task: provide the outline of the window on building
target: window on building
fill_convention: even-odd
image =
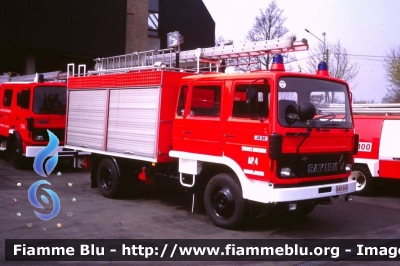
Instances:
[[[149,0],[149,5],[148,24],[148,35],[158,37],[159,35],[159,0]]]

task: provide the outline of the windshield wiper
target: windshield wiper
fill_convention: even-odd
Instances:
[[[333,114],[329,114],[323,115],[319,117],[312,119],[315,120],[320,120],[326,118],[327,118],[328,122],[329,121],[332,119],[336,118],[336,115],[332,113]]]
[[[323,123],[319,126],[322,127],[333,127],[342,128],[346,130],[347,131],[349,131],[349,129],[345,127],[344,126],[337,123]]]

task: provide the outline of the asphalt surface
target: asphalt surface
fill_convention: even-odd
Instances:
[[[249,220],[236,231],[222,229],[214,226],[202,209],[191,214],[191,195],[183,192],[150,187],[132,189],[120,199],[108,199],[101,196],[98,190],[90,188],[89,171],[74,170],[66,168],[55,169],[48,178],[41,177],[32,170],[17,170],[0,158],[0,264],[15,265],[49,265],[60,264],[79,265],[96,264],[107,265],[128,265],[132,262],[20,262],[4,262],[5,239],[289,239],[379,239],[400,238],[400,181],[387,183],[381,186],[379,192],[371,197],[355,196],[353,202],[344,202],[344,199],[337,199],[330,205],[320,205],[309,215],[300,219],[289,219],[284,216],[269,216]],[[35,215],[34,210],[44,213],[50,213],[53,207],[51,203],[42,210],[33,207],[28,198],[28,190],[32,184],[40,180],[46,180],[52,184],[42,186],[52,190],[58,195],[61,205],[60,211],[57,216],[48,221],[41,220]],[[164,264],[179,265],[195,264],[202,265],[237,265],[241,264],[262,265],[293,265],[301,262],[170,262]],[[343,261],[335,263],[341,265],[365,265],[367,262],[353,262]],[[370,265],[394,265],[394,262],[374,262]],[[161,262],[138,262],[134,264],[159,265]]]

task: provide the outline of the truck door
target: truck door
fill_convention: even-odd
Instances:
[[[380,145],[379,150],[379,176],[389,178],[393,178],[400,179],[400,140],[398,136],[398,131],[400,127],[400,120],[385,120],[383,123]]]
[[[0,136],[5,136],[6,138],[9,134],[10,124],[13,119],[11,118],[14,114],[12,111],[11,113],[13,100],[16,101],[14,94],[13,88],[4,85],[1,87],[0,94],[0,107],[1,105],[0,112]]]
[[[30,89],[26,87],[22,87],[24,88],[18,89],[16,96],[17,100],[17,110],[15,118],[15,126],[18,131],[23,135],[23,139],[26,139],[27,135],[27,122],[26,118],[30,115],[29,109],[31,104],[31,96]]]
[[[174,149],[194,153],[222,156],[222,137],[221,114],[221,82],[216,82],[212,83],[209,82],[205,83],[197,83],[192,86],[182,86],[180,100],[178,105],[177,116],[174,126]],[[182,97],[188,100],[182,101]],[[185,103],[185,110],[182,109]]]
[[[269,115],[269,88],[268,84],[251,84],[251,80],[247,82],[239,82],[233,83],[233,88],[229,97],[230,101],[230,113],[224,125],[223,142],[224,140],[224,155],[232,159],[240,165],[243,171],[249,178],[256,179],[264,179],[268,178],[269,174],[266,170],[269,165],[269,159],[267,153],[269,121],[268,117]]]

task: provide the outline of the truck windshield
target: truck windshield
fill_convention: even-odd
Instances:
[[[34,93],[34,97],[33,112],[37,114],[66,114],[66,87],[50,86],[40,86],[35,88]]]
[[[318,79],[297,77],[281,77],[278,81],[278,118],[279,122],[282,126],[299,127],[306,127],[310,125],[317,128],[344,128],[348,129],[353,127],[350,109],[349,99],[346,85],[342,83]],[[298,104],[312,103],[316,109],[316,115],[306,121],[299,121],[298,112]],[[287,118],[288,112],[292,119]]]

